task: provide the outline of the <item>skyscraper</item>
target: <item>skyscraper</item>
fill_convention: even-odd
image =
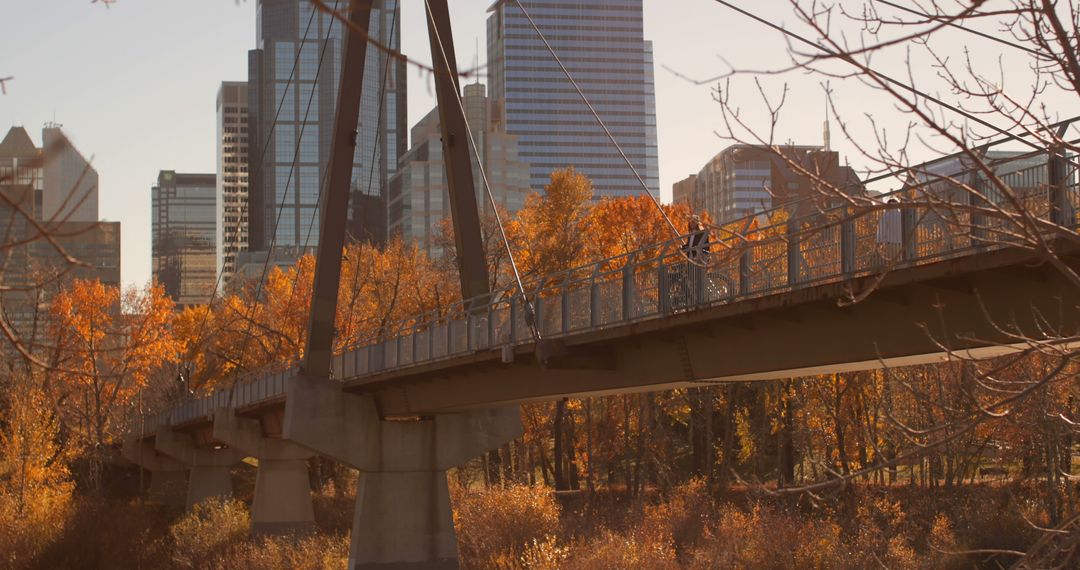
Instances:
[[[412,146],[399,165],[399,170],[389,182],[389,233],[410,240],[416,240],[420,248],[433,257],[442,253],[435,239],[439,232],[439,223],[450,215],[450,211],[438,109],[432,109],[412,130]],[[490,204],[478,166],[477,158],[483,163],[495,201],[512,213],[522,208],[529,193],[529,165],[521,160],[518,153],[518,137],[506,133],[501,103],[486,96],[485,85],[478,83],[465,86],[462,101],[477,147],[472,156],[478,206],[483,212],[490,212]]]
[[[489,68],[493,98],[505,101],[508,133],[520,136],[521,157],[531,165],[531,188],[541,193],[553,170],[571,165],[592,179],[596,197],[638,195],[645,191],[556,63],[516,3],[499,0],[492,8],[487,27]],[[528,0],[526,8],[627,155],[651,192],[659,197],[659,179],[652,44],[644,39],[642,0]]]
[[[26,338],[42,325],[41,313],[58,290],[70,285],[73,279],[98,280],[109,286],[119,287],[121,262],[120,222],[98,222],[98,174],[57,125],[49,124],[42,130],[42,148],[35,145],[23,127],[12,127],[0,144],[0,191],[5,198],[0,206],[0,258],[0,284],[12,290],[0,291],[0,310],[7,322]],[[48,240],[30,220],[40,223],[48,233]]]
[[[249,54],[249,249],[265,251],[271,247],[314,246],[318,244],[320,190],[326,179],[344,47],[342,23],[331,15],[320,12],[309,2],[297,0],[258,0],[257,48]],[[354,157],[352,193],[384,198],[364,203],[385,204],[385,188],[401,154],[406,151],[406,110],[404,62],[369,44],[365,63],[363,93]],[[369,35],[374,40],[397,51],[400,45],[399,0],[378,0],[372,12]],[[385,210],[376,219],[386,222]]]
[[[214,292],[217,276],[217,208],[216,201],[217,187],[215,174],[183,174],[170,171],[160,171],[157,183],[152,189],[152,269],[154,278],[179,307],[207,304]]]
[[[217,266],[222,270],[222,283],[227,283],[236,269],[236,254],[248,250],[248,156],[249,148],[248,117],[248,91],[246,82],[223,82],[217,96],[217,231],[218,255]]]

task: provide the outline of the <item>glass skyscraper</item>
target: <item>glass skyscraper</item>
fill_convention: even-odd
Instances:
[[[318,246],[320,189],[324,185],[330,152],[344,45],[343,25],[335,17],[317,11],[310,2],[298,0],[259,0],[258,7],[257,49],[249,51],[249,134],[249,250],[264,251],[274,247]],[[385,189],[400,156],[406,149],[405,63],[368,44],[364,75],[364,84],[352,180],[352,192],[381,198],[363,202],[385,210]],[[375,40],[396,50],[400,47],[399,0],[379,0],[372,13],[369,34]],[[349,3],[342,1],[327,4],[344,8]],[[372,219],[386,221],[384,210]],[[354,208],[349,216],[359,215]]]
[[[515,2],[498,1],[492,8],[488,23],[488,53],[492,97],[505,101],[507,133],[519,136],[520,157],[530,164],[530,185],[534,191],[542,191],[552,170],[572,166],[592,179],[597,197],[644,194],[643,188],[579,96]],[[522,0],[533,19],[604,121],[654,195],[659,195],[659,181],[652,43],[644,40],[642,0]]]

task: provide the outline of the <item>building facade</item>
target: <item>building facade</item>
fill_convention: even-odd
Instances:
[[[571,166],[591,179],[596,197],[642,195],[645,190],[565,76],[516,3],[500,0],[491,7],[487,25],[488,59],[492,96],[505,102],[507,133],[520,137],[520,155],[530,166],[530,187],[542,193],[552,170]],[[529,13],[584,92],[654,196],[659,196],[659,178],[652,43],[644,39],[642,0],[534,0],[528,3]]]
[[[438,110],[433,108],[412,130],[412,146],[399,165],[399,170],[391,180],[389,190],[389,233],[417,243],[431,258],[443,254],[437,242],[441,221],[451,216]],[[487,97],[485,86],[479,83],[465,86],[462,101],[478,152],[473,153],[473,168],[477,202],[482,212],[490,212],[491,208],[479,167],[482,162],[496,203],[511,213],[522,208],[529,193],[530,166],[519,157],[518,136],[507,134],[501,102]]]
[[[248,250],[248,169],[249,135],[247,131],[248,121],[248,91],[246,82],[223,82],[218,92],[216,105],[217,127],[217,230],[218,257],[217,265],[220,269],[222,282],[227,284],[235,271],[237,253]]]
[[[208,303],[215,291],[217,278],[217,184],[215,174],[185,174],[172,171],[160,171],[157,183],[151,190],[152,212],[152,269],[155,282],[159,283],[180,308]]]
[[[857,175],[850,167],[841,165],[838,153],[815,146],[790,146],[775,147],[744,145],[732,145],[711,159],[698,174],[677,184],[679,196],[696,211],[706,211],[715,222],[725,223],[804,198],[827,197],[831,194],[821,186],[820,181],[853,195],[865,192],[865,188]],[[692,180],[693,190],[685,186]],[[807,177],[803,172],[815,174]]]
[[[701,197],[697,190],[697,175],[691,175],[685,179],[677,182],[673,185],[672,196],[673,203],[689,205],[692,211],[699,212],[703,210]]]
[[[98,280],[108,286],[121,287],[121,239],[120,223],[98,221],[98,175],[59,127],[49,124],[42,130],[42,148],[35,145],[26,130],[20,127],[11,128],[0,145],[0,191],[5,197],[0,203],[0,235],[5,245],[0,246],[0,285],[11,289],[0,292],[0,313],[24,340],[43,332],[41,316],[56,293],[76,279]],[[39,230],[42,226],[48,233],[48,240]]]
[[[318,245],[320,192],[325,183],[333,130],[344,43],[341,23],[331,15],[320,12],[310,2],[298,0],[259,0],[257,8],[257,48],[249,52],[248,98],[249,182],[249,249],[263,251],[273,247],[302,247]],[[369,45],[365,64],[362,101],[354,158],[351,193],[385,197],[386,187],[406,146],[406,84],[405,63]],[[371,39],[396,50],[400,47],[399,0],[377,0],[372,14],[369,32]],[[350,210],[350,225],[359,223]],[[377,217],[385,221],[385,210]]]

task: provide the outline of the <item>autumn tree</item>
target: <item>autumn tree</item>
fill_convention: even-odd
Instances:
[[[131,289],[122,295],[118,288],[104,285],[98,281],[75,280],[70,289],[60,293],[51,304],[50,334],[58,347],[55,378],[48,389],[60,412],[65,426],[86,447],[91,468],[90,479],[94,488],[100,488],[100,471],[106,459],[106,448],[124,426],[125,412],[158,368],[177,359],[178,346],[172,334],[173,304],[159,285],[140,290]]]

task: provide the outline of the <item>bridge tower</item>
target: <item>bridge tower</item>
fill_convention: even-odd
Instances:
[[[518,407],[424,418],[386,418],[379,411],[372,396],[345,392],[340,382],[332,378],[333,341],[355,141],[368,39],[361,31],[368,30],[373,0],[350,0],[349,22],[324,206],[322,210],[308,338],[302,372],[288,384],[282,436],[286,440],[361,470],[350,550],[350,568],[457,568],[457,550],[445,471],[513,439],[522,432]],[[430,40],[446,170],[463,298],[476,307],[486,307],[490,291],[473,176],[470,137],[462,105],[448,0],[426,0],[425,5]]]

